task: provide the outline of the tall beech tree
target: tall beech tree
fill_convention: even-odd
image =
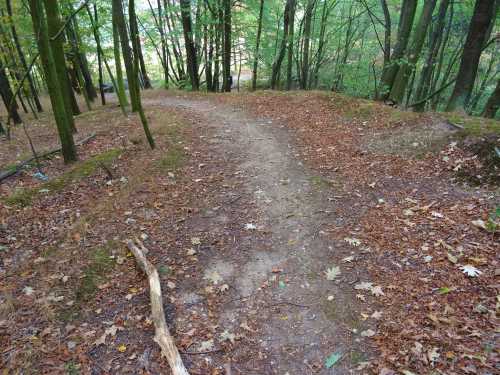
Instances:
[[[254,58],[252,74],[252,90],[255,91],[257,84],[257,74],[259,59],[260,50],[259,52],[262,30],[263,18],[264,4],[264,0],[260,0],[260,5],[259,10],[258,21],[256,41],[256,45],[254,54]]]
[[[232,0],[222,0],[223,4],[223,11],[224,19],[223,17],[224,31],[223,38],[224,42],[223,55],[223,91],[227,92],[231,92],[231,84],[230,80],[231,72],[231,45],[232,47],[231,38],[231,16]]]
[[[196,91],[199,90],[198,64],[196,47],[193,38],[193,34],[191,14],[191,4],[190,0],[180,0],[182,23],[184,38],[187,61],[187,68],[190,79],[192,90]]]
[[[418,0],[403,0],[401,7],[401,11],[397,35],[397,39],[389,63],[385,64],[380,80],[380,84],[378,89],[379,99],[384,100],[388,97],[397,74],[401,60],[405,54],[407,48],[413,25],[415,13],[416,11]]]
[[[42,2],[38,0],[29,0],[29,4],[35,38],[40,56],[53,111],[61,145],[64,161],[67,163],[78,160],[77,153],[71,129],[71,123],[69,118],[71,115],[66,112],[66,107],[63,98],[65,93],[56,68],[49,40],[47,21],[44,11]],[[55,22],[52,18],[51,22]]]
[[[119,40],[121,45],[121,49],[128,83],[131,106],[133,112],[138,112],[140,107],[138,95],[139,95],[138,72],[135,72],[133,59],[132,55],[132,51],[130,47],[130,41],[123,11],[122,0],[113,0],[112,7],[113,23],[116,24],[116,29],[114,29],[119,36]]]
[[[464,46],[459,70],[454,88],[446,108],[447,111],[464,111],[470,98],[476,77],[480,58],[484,46],[489,32],[491,23],[496,18],[496,0],[476,0],[474,11],[469,27],[466,41]]]
[[[63,90],[63,94],[62,96],[67,115],[67,120],[72,131],[75,132],[76,130],[72,113],[78,114],[80,113],[68,76],[62,38],[63,33],[58,31],[62,30],[63,25],[60,14],[58,0],[43,0],[46,12],[47,22],[51,49],[59,82]]]
[[[151,149],[155,149],[155,143],[152,135],[150,131],[148,122],[143,109],[141,99],[139,87],[137,80],[138,80],[139,68],[139,55],[140,51],[138,33],[137,20],[135,10],[135,4],[134,0],[129,0],[129,20],[132,44],[133,52],[133,78],[136,82],[133,86],[136,91],[135,97],[137,108],[145,134]]]

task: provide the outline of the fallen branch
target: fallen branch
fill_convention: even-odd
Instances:
[[[30,163],[35,160],[35,156],[31,158],[26,160],[20,163],[13,168],[5,171],[0,171],[0,182],[18,173],[22,168]],[[40,155],[37,155],[38,159],[42,159],[52,155],[61,151],[63,148],[58,148],[56,149],[50,150]],[[94,133],[75,144],[79,146],[84,144],[95,137],[97,135]]]
[[[139,247],[131,240],[127,240],[127,245],[129,249],[133,254],[138,264],[148,278],[150,289],[150,296],[152,316],[155,327],[155,335],[154,340],[161,348],[162,353],[167,359],[172,371],[173,375],[189,375],[183,363],[178,350],[168,329],[165,319],[159,275],[155,267],[149,262],[145,256],[148,251],[138,240]]]

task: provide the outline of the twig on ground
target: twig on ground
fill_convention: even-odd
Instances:
[[[35,160],[35,156],[31,158],[26,160],[18,164],[18,165],[11,169],[3,171],[0,171],[0,182],[18,173],[22,168],[30,163]],[[61,151],[61,147],[56,149],[50,150],[40,155],[37,155],[38,159],[42,159],[52,155]],[[92,139],[97,135],[94,133],[78,142],[76,146],[82,145]]]
[[[157,269],[147,260],[144,254],[149,251],[139,242],[139,247],[131,240],[127,240],[127,245],[129,249],[133,254],[142,271],[147,275],[150,288],[150,296],[152,316],[155,328],[155,334],[154,341],[160,346],[162,354],[166,357],[169,364],[174,375],[189,375],[189,374],[183,363],[178,350],[168,329],[165,318],[160,281]]]

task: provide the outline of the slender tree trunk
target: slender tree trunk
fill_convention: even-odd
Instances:
[[[224,37],[223,60],[223,91],[227,92],[231,92],[231,84],[230,80],[231,72],[231,14],[232,0],[223,0],[224,22]]]
[[[431,82],[431,77],[442,40],[442,37],[445,24],[447,10],[449,6],[450,0],[441,0],[437,16],[437,18],[430,36],[429,51],[424,65],[421,72],[415,95],[416,101],[420,101],[428,95]],[[416,111],[423,111],[425,108],[425,102],[413,108]]]
[[[103,76],[102,61],[103,56],[101,54],[101,50],[100,37],[96,29],[94,33],[94,38],[96,43],[97,49],[98,66],[99,82],[99,89],[101,98],[101,102],[103,106],[106,104],[104,88]],[[99,27],[98,26],[98,15],[97,8],[95,4],[93,4],[94,16],[92,23],[96,22],[95,23],[95,28]],[[92,17],[90,11],[87,4],[87,10],[91,19]]]
[[[302,67],[300,87],[304,90],[308,88],[309,80],[309,58],[310,46],[311,28],[311,24],[313,12],[316,2],[316,0],[308,0],[305,11],[304,16],[303,46],[303,50]]]
[[[125,21],[122,4],[121,0],[113,0],[113,23],[115,23],[120,37],[121,48],[128,82],[129,92],[132,110],[134,113],[139,111],[140,104],[138,103],[139,87],[137,76],[134,70],[134,65],[132,53],[129,42],[129,36]]]
[[[58,76],[58,80],[63,90],[63,100],[67,114],[67,118],[71,131],[75,132],[76,130],[72,114],[75,107],[70,97],[75,95],[68,77],[68,73],[66,69],[66,63],[62,38],[62,32],[58,38],[54,38],[61,28],[63,23],[62,22],[59,9],[59,5],[57,0],[43,0],[45,8],[47,20],[48,30],[50,41],[50,46],[56,69]],[[78,112],[80,112],[77,106]]]
[[[165,35],[165,26],[164,17],[161,0],[157,0],[158,16],[158,26],[160,34],[161,42],[161,50],[163,58],[164,64],[164,85],[165,89],[169,89],[169,72],[167,54],[167,43]],[[166,13],[166,8],[165,11]]]
[[[191,15],[191,5],[190,0],[180,0],[181,10],[181,14],[186,53],[187,63],[187,67],[193,92],[199,90],[198,66],[197,59],[197,54],[195,46],[193,39],[193,35]]]
[[[118,89],[117,90],[117,95],[121,106],[128,107],[128,101],[127,96],[125,90],[125,86],[123,77],[122,64],[120,50],[120,38],[119,33],[116,22],[115,23],[113,17],[113,49],[114,53],[115,65],[117,84]]]
[[[385,100],[388,96],[390,92],[399,67],[400,61],[405,54],[410,36],[412,28],[417,5],[418,0],[403,0],[401,7],[401,13],[398,28],[398,32],[396,44],[392,53],[390,63],[384,67],[380,81],[378,92],[379,94],[379,100]]]
[[[293,53],[294,31],[294,25],[295,15],[296,1],[294,0],[292,5],[290,8],[289,24],[288,41],[288,57],[287,66],[286,89],[290,91],[292,84],[292,77],[293,57]]]
[[[481,97],[484,92],[487,85],[491,78],[491,74],[495,60],[493,57],[491,57],[487,69],[479,86],[476,93],[473,97],[468,108],[467,112],[470,116],[474,111],[478,104]]]
[[[5,107],[9,113],[9,117],[13,120],[16,125],[22,122],[22,121],[17,109],[17,104],[13,95],[6,71],[4,66],[2,66],[0,60],[0,94],[3,100]]]
[[[11,29],[12,35],[20,61],[22,65],[25,72],[27,73],[28,67],[25,56],[22,50],[19,40],[16,28],[12,19],[13,16],[11,4],[11,0],[6,0],[6,4],[7,12],[11,20],[10,25],[11,23]],[[44,112],[40,102],[37,90],[36,90],[31,73],[28,73],[27,79],[32,95],[34,101],[38,112]]]
[[[276,89],[280,78],[281,65],[285,55],[287,43],[289,28],[289,23],[290,9],[294,1],[295,0],[287,0],[283,14],[283,34],[280,46],[276,57],[272,67],[271,84],[271,89]]]
[[[483,112],[483,116],[487,118],[494,118],[500,107],[500,79],[498,79],[497,84],[495,89],[489,98],[486,104]]]
[[[385,24],[384,31],[384,62],[383,64],[384,68],[389,64],[391,56],[391,29],[392,27],[391,22],[391,18],[388,6],[386,0],[381,0],[381,6],[383,11]]]
[[[399,64],[399,68],[391,88],[391,91],[389,97],[391,101],[397,104],[401,104],[403,101],[404,95],[407,88],[408,82],[414,70],[422,49],[430,22],[432,18],[432,14],[436,4],[436,0],[426,0],[423,7],[422,12],[417,23],[409,50],[406,55],[406,61]]]
[[[64,161],[67,163],[77,160],[77,155],[69,120],[71,114],[67,114],[63,99],[64,91],[61,84],[58,79],[58,75],[49,42],[49,38],[43,9],[41,1],[37,0],[29,0],[34,33],[37,43],[43,68],[45,73],[46,81],[59,135]]]
[[[133,51],[133,79],[137,80],[139,72],[139,53],[140,53],[138,32],[136,15],[135,10],[135,4],[134,0],[129,0],[129,16],[130,28]],[[145,134],[151,149],[155,149],[155,143],[152,135],[149,128],[148,122],[143,109],[141,101],[140,92],[137,81],[134,86],[137,91],[136,94],[136,100],[138,108],[139,115],[142,123]]]
[[[92,101],[97,98],[97,93],[93,83],[88,64],[88,61],[85,53],[81,47],[82,43],[81,42],[80,32],[76,16],[67,24],[68,33],[70,36],[72,47],[76,52],[76,62],[77,62],[85,84],[85,89],[87,93],[88,98]],[[72,7],[69,8],[73,11]]]
[[[140,40],[140,36],[138,30],[137,23],[137,19],[130,21],[131,26],[133,21],[134,26],[137,31],[137,34],[136,39],[137,37],[138,52],[140,67],[140,72],[143,82],[145,90],[146,89],[152,89],[151,81],[148,75],[145,62]]]
[[[464,47],[460,66],[455,86],[446,108],[447,111],[465,111],[472,92],[480,58],[483,47],[486,41],[487,33],[490,27],[490,23],[495,19],[494,10],[496,9],[495,4],[495,0],[477,0],[475,6],[466,41]]]
[[[260,4],[258,20],[258,27],[256,39],[256,45],[254,61],[253,65],[252,78],[252,91],[256,91],[257,78],[257,74],[258,64],[260,57],[260,51],[259,51],[261,35],[262,31],[263,11],[264,7],[264,0],[260,0]]]

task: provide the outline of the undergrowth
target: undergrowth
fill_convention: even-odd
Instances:
[[[75,165],[72,169],[49,181],[44,183],[40,186],[35,188],[23,188],[17,189],[3,200],[4,202],[9,205],[24,207],[31,205],[34,198],[38,195],[44,193],[54,193],[59,192],[72,182],[80,180],[91,175],[99,168],[103,165],[108,165],[118,158],[122,151],[119,149],[112,149],[110,150],[90,158]]]

